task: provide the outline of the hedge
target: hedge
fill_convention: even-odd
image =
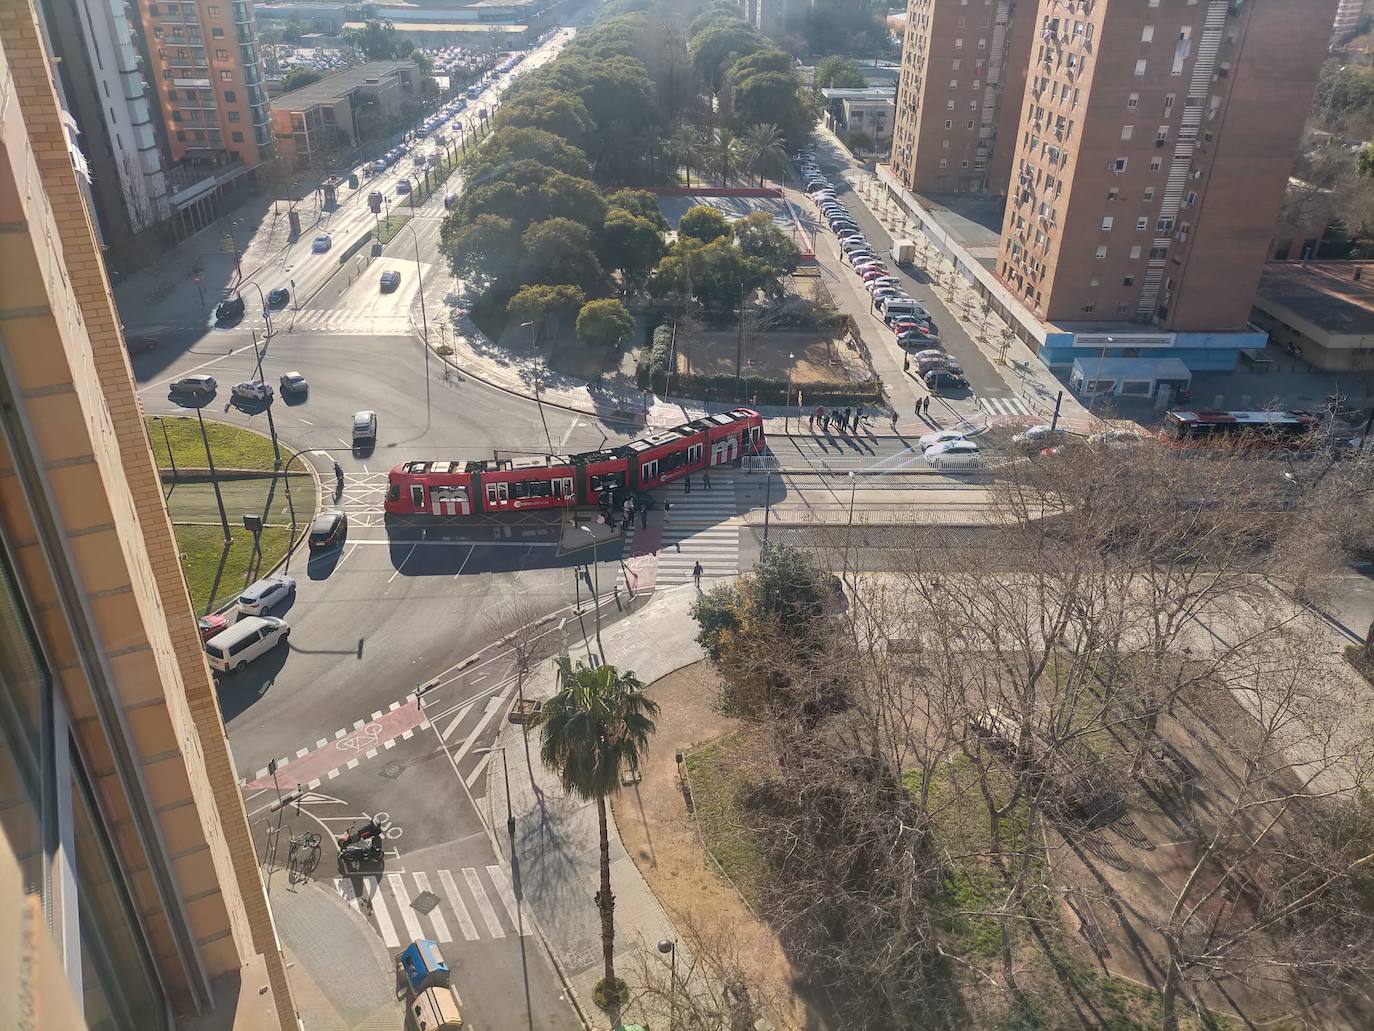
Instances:
[[[745,377],[738,380],[732,375],[708,375],[678,374],[672,376],[670,385],[666,375],[653,375],[640,385],[661,395],[698,398],[709,401],[767,405],[781,405],[787,403],[788,381],[769,378]],[[864,381],[814,381],[803,384],[791,384],[791,403],[796,405],[796,390],[801,389],[804,406],[866,403],[878,405],[886,402],[880,379],[871,379]]]

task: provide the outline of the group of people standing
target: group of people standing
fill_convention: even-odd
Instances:
[[[823,405],[817,405],[814,411],[808,417],[809,430],[814,432],[818,425],[823,432],[830,432],[832,426],[841,433],[857,432],[868,417],[863,405],[851,406],[828,413]]]

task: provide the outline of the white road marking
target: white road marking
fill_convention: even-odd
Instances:
[[[483,755],[465,781],[470,790],[484,771],[490,760],[491,753],[489,752]]]
[[[399,947],[400,941],[381,892],[379,878],[370,876],[362,879],[367,890],[366,896],[371,904],[372,912],[382,933],[384,943],[391,948]],[[412,939],[420,935],[412,935]]]
[[[313,426],[313,423],[301,417],[299,420],[302,424],[309,426]]]
[[[468,736],[454,757],[454,763],[460,762],[474,746],[477,738],[483,731],[494,715],[503,708],[502,702],[508,701],[515,687],[515,681],[513,680],[503,693],[492,700],[497,704],[489,704],[487,710],[479,723]]]
[[[474,941],[478,939],[479,935],[459,892],[456,884],[450,872],[445,869],[438,871],[438,876],[458,920],[465,939],[469,941]]]
[[[446,728],[441,732],[441,738],[446,741],[448,740],[471,708],[472,702],[461,707]]]
[[[403,878],[399,873],[388,873],[387,879],[392,892],[396,899],[403,923],[411,940],[421,939],[425,937],[424,933],[413,911]]]
[[[443,915],[437,905],[429,911],[430,920],[434,927],[437,940],[441,942],[449,942],[453,940]],[[412,876],[418,889],[422,892],[431,892],[430,883],[427,876],[424,872],[415,871]]]
[[[329,743],[327,739],[318,739],[316,743],[316,748],[321,748],[325,747]]]
[[[186,376],[238,354],[253,348],[253,344],[250,343],[188,369],[180,371],[163,379],[150,383],[139,389],[139,393],[154,389]]]
[[[581,421],[580,416],[574,419],[565,432],[560,440],[558,447],[560,453],[575,430],[580,425]]]
[[[309,748],[300,748],[296,754],[296,758],[302,758],[306,756],[309,752]]]
[[[463,573],[475,550],[476,545],[474,544],[469,550],[468,554],[464,558],[459,569],[454,575],[454,579],[459,578]]]
[[[400,574],[404,566],[419,545],[415,543],[405,557],[397,567],[387,582],[389,584]]]
[[[497,915],[484,890],[475,870],[470,868],[464,868],[463,872],[470,891],[487,926],[493,937],[498,938],[504,938],[505,934],[499,922]]]

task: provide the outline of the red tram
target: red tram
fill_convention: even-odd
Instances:
[[[411,461],[391,469],[384,509],[388,515],[465,516],[599,504],[604,492],[646,491],[703,469],[732,463],[744,455],[760,454],[764,446],[762,418],[754,410],[738,408],[645,436],[618,447],[568,456],[535,456],[494,461]]]

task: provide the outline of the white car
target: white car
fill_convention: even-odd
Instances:
[[[925,456],[928,460],[953,455],[966,455],[978,453],[979,449],[977,444],[967,439],[961,438],[946,441],[932,445],[924,449]]]
[[[1013,436],[1012,441],[1019,444],[1031,444],[1048,443],[1063,432],[1054,430],[1048,425],[1040,424],[1029,427],[1024,431]]]
[[[918,439],[922,451],[947,443],[966,439],[964,431],[948,429],[925,434]]]
[[[296,580],[292,577],[278,574],[265,577],[248,586],[239,597],[236,604],[237,612],[243,615],[261,615],[268,612],[279,603],[291,596],[296,591]]]
[[[322,253],[327,251],[331,248],[332,241],[329,234],[323,234],[314,238],[312,242],[312,251],[315,253]]]
[[[232,395],[234,399],[251,402],[262,402],[270,400],[273,396],[273,388],[265,382],[251,381],[237,383],[232,389]]]
[[[912,356],[912,360],[919,362],[925,360],[945,360],[954,361],[947,352],[940,348],[928,348],[915,352]]]
[[[900,285],[900,280],[895,277],[889,276],[882,276],[869,280],[864,284],[871,294],[880,289],[897,289]]]

